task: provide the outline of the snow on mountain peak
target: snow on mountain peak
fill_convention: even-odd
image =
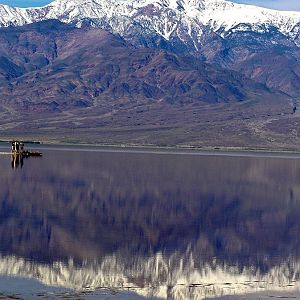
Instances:
[[[300,22],[300,12],[287,12],[279,11],[248,5],[238,4],[225,0],[71,0],[55,0],[55,1],[41,8],[29,8],[25,9],[9,7],[4,5],[0,5],[0,26],[15,26],[50,19],[57,19],[66,23],[73,23],[79,26],[87,20],[90,20],[94,26],[102,27],[120,35],[125,37],[132,28],[136,30],[151,32],[168,40],[175,36],[181,40],[188,38],[193,42],[196,48],[204,27],[224,36],[229,31],[236,30],[243,30],[243,26],[238,26],[241,24],[246,24],[251,26],[253,31],[259,31],[263,28],[275,27],[283,34],[293,37]]]

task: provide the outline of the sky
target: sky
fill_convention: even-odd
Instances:
[[[39,6],[43,6],[53,1],[49,0],[0,0],[0,4],[4,4],[12,6],[21,7],[30,7]]]
[[[286,10],[296,10],[300,11],[300,0],[230,0],[237,3],[252,4],[275,9]],[[47,4],[51,2],[51,0],[0,0],[0,4],[6,4],[12,6],[23,7],[42,6]]]
[[[300,0],[231,0],[234,2],[246,4],[251,4],[264,7],[282,10],[296,10],[300,11]]]

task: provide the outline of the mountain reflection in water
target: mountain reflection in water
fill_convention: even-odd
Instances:
[[[132,153],[121,152],[43,151],[45,155],[43,160],[28,160],[22,169],[11,170],[8,157],[0,157],[0,181],[0,274],[36,277],[48,284],[80,289],[87,286],[91,287],[134,288],[140,295],[172,299],[199,299],[227,294],[254,292],[263,289],[282,290],[300,288],[300,201],[300,160],[293,158],[271,158]]]

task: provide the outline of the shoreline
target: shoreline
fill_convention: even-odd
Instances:
[[[283,148],[283,149],[260,148],[248,147],[227,147],[223,146],[215,147],[211,146],[203,147],[191,146],[187,145],[163,146],[148,144],[149,145],[141,144],[112,144],[90,143],[75,143],[55,141],[31,141],[27,140],[26,144],[33,145],[27,148],[40,148],[52,150],[69,150],[76,151],[74,150],[93,151],[100,151],[104,152],[108,151],[117,152],[145,153],[178,154],[216,155],[239,156],[249,156],[254,155],[258,156],[279,157],[294,157],[300,158],[300,150],[290,149]],[[0,147],[8,144],[11,140],[0,140]],[[62,147],[60,148],[54,148],[56,147]]]

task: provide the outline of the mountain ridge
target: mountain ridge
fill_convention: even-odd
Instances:
[[[259,32],[273,26],[278,28],[280,32],[294,38],[299,32],[300,13],[279,11],[248,5],[234,3],[229,1],[223,0],[173,1],[156,1],[148,0],[114,1],[108,0],[104,1],[92,0],[88,1],[78,0],[69,1],[65,0],[57,0],[45,6],[37,8],[16,8],[4,5],[0,5],[0,22],[1,26],[18,25],[22,25],[48,19],[56,19],[68,23],[76,23],[79,27],[84,19],[99,20],[110,23],[111,26],[119,18],[130,18],[144,27],[144,21],[149,22],[149,16],[160,15],[160,20],[151,19],[151,23],[158,22],[152,28],[156,33],[168,40],[181,22],[188,27],[187,32],[191,34],[194,26],[201,36],[201,27],[209,27],[209,29],[222,35],[232,29],[237,30],[238,24],[250,24],[254,25],[253,29]],[[126,29],[126,23],[124,28],[114,28],[123,36]],[[110,21],[107,19],[115,19]]]

